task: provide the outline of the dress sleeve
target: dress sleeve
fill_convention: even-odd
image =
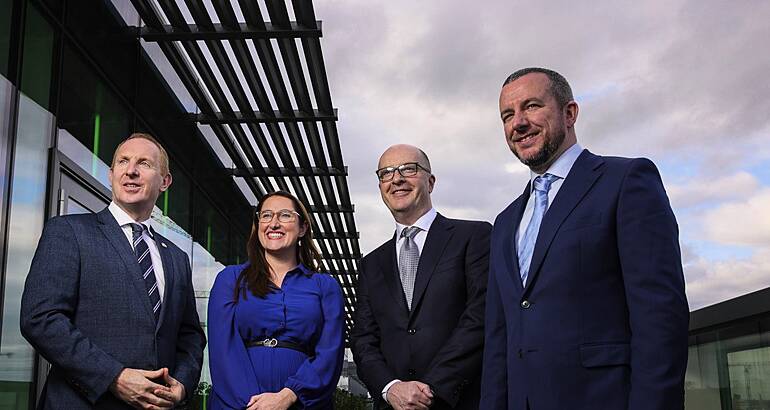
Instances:
[[[230,266],[219,273],[211,290],[208,307],[209,362],[213,393],[230,408],[245,408],[251,396],[257,392],[257,381],[252,369],[245,364],[250,363],[245,347],[238,331],[235,319],[235,311],[236,305],[233,298],[236,279],[242,268],[241,266]]]
[[[331,276],[323,275],[320,285],[322,289],[321,304],[324,321],[319,339],[315,347],[315,356],[306,360],[299,368],[295,374],[288,378],[285,386],[293,391],[297,396],[300,403],[307,409],[315,408],[319,404],[328,403],[334,393],[341,373],[344,350],[344,317],[342,292],[338,283]]]

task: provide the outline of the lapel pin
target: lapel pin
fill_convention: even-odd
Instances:
[[[166,243],[165,242],[161,242],[161,246],[165,248],[167,247]]]

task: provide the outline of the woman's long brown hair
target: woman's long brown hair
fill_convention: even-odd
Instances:
[[[265,201],[269,198],[275,196],[280,196],[291,200],[295,209],[299,214],[299,225],[306,224],[306,233],[298,239],[297,256],[298,262],[304,265],[312,271],[317,272],[321,265],[321,256],[312,239],[312,227],[306,207],[294,196],[290,193],[285,191],[275,191],[262,197],[257,206],[249,239],[247,243],[247,249],[249,264],[239,275],[235,285],[234,298],[236,304],[241,294],[246,300],[247,294],[246,288],[255,296],[263,298],[270,292],[270,266],[266,259],[264,248],[259,240],[259,221],[256,215],[260,212]]]

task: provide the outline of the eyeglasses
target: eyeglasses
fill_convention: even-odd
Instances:
[[[287,223],[295,221],[299,214],[298,212],[291,210],[287,209],[283,209],[278,211],[269,210],[265,210],[261,211],[256,214],[258,219],[259,223],[267,224],[271,222],[276,215],[279,222],[283,223]]]
[[[397,172],[403,177],[411,177],[416,175],[420,169],[430,173],[430,170],[424,167],[417,163],[406,163],[393,167],[386,167],[376,170],[376,174],[380,182],[387,182],[392,180]]]

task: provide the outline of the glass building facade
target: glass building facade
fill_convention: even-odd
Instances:
[[[770,410],[770,288],[762,290],[692,312],[691,317],[688,365],[685,381],[686,410]]]
[[[158,201],[152,217],[162,234],[189,253],[199,313],[205,327],[207,296],[216,273],[228,264],[243,263],[251,219],[250,198],[224,170],[232,164],[223,164],[207,143],[200,127],[182,118],[195,110],[195,105],[176,89],[177,82],[154,46],[139,40],[129,26],[139,26],[139,19],[129,1],[62,1],[0,0],[0,189],[0,409],[27,409],[33,407],[47,370],[47,364],[21,336],[19,328],[20,299],[30,263],[46,219],[55,215],[100,211],[110,200],[107,171],[117,144],[133,132],[148,132],[160,140],[169,153],[173,185]],[[210,380],[206,369],[202,381]]]

